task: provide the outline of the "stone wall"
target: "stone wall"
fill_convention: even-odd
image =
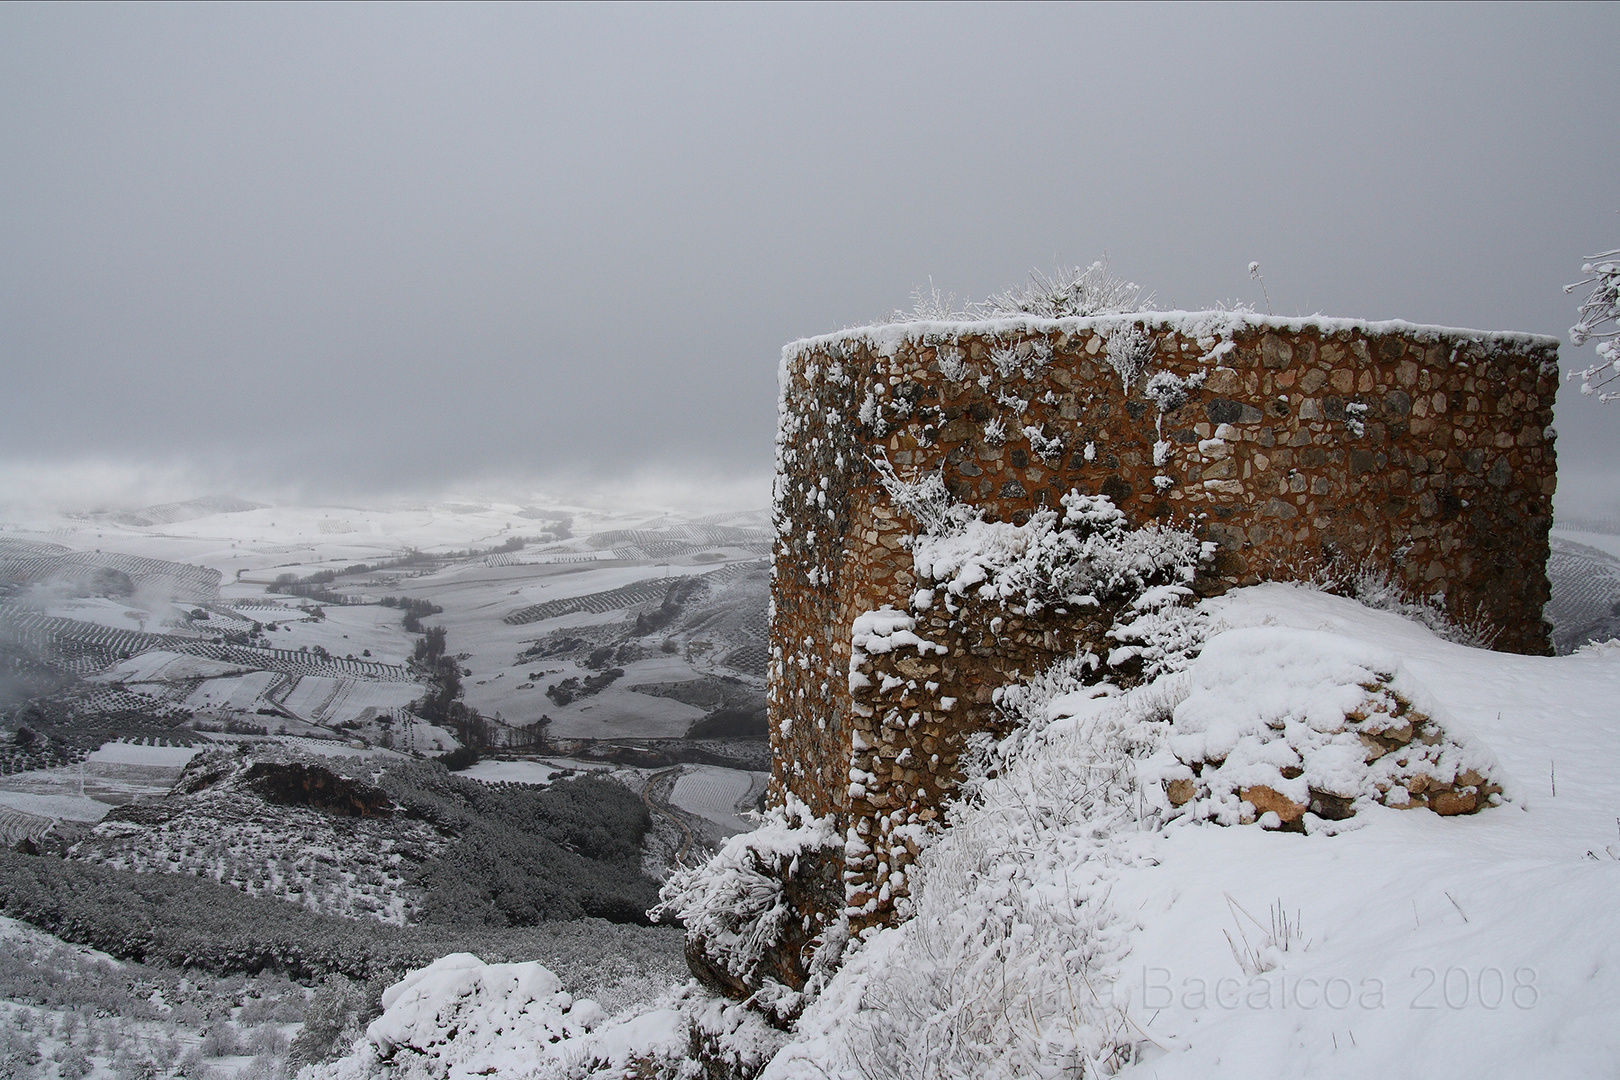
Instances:
[[[1556,339],[1340,320],[1285,320],[1227,313],[1148,313],[1130,317],[881,326],[796,343],[784,350],[780,392],[769,704],[777,798],[787,790],[847,829],[846,888],[852,916],[879,919],[903,886],[903,853],[955,785],[957,757],[970,734],[996,725],[993,690],[1081,647],[1099,647],[1107,613],[1051,610],[1021,620],[986,611],[910,611],[915,583],[907,540],[919,526],[894,508],[872,462],[884,457],[904,479],[938,472],[953,495],[995,520],[1021,521],[1071,490],[1109,495],[1135,527],[1156,521],[1191,530],[1218,549],[1194,586],[1203,596],[1264,580],[1302,580],[1330,564],[1380,569],[1416,596],[1438,596],[1455,619],[1490,628],[1504,651],[1549,653],[1545,565],[1556,471],[1550,423],[1558,377]],[[915,635],[938,648],[855,654],[863,679],[851,679],[852,628],[858,616],[888,605],[915,621]]]

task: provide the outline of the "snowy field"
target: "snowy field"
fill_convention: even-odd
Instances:
[[[198,752],[197,748],[143,745],[111,741],[89,755],[80,765],[34,770],[0,778],[0,806],[49,818],[85,822],[99,821],[111,807],[144,797],[159,796],[168,791],[188,761]]]
[[[534,761],[508,761],[484,759],[461,771],[460,775],[487,783],[514,783],[545,786],[562,774],[563,770],[546,762]]]
[[[28,599],[43,613],[52,617],[67,618],[113,628],[145,632],[173,632],[173,627],[165,625],[175,614],[174,606],[161,600],[148,606],[133,598],[112,599],[104,597],[53,598],[45,590],[37,590]]]
[[[1567,529],[1555,526],[1554,535],[1570,541],[1600,550],[1616,558],[1620,558],[1620,535]]]
[[[337,725],[356,720],[370,710],[373,714],[403,708],[421,696],[421,688],[415,684],[399,683],[383,683],[353,679],[341,679],[318,676],[302,676],[280,701],[285,708],[306,721],[326,725]]]
[[[0,787],[0,806],[31,815],[53,819],[81,822],[97,822],[110,810],[112,804],[76,794],[51,794],[28,790],[18,790],[6,785]],[[63,787],[77,788],[76,772],[70,786],[64,781]]]
[[[405,596],[441,607],[422,622],[446,629],[450,653],[461,657],[465,703],[515,728],[549,719],[548,734],[560,738],[669,738],[682,736],[707,710],[634,690],[634,686],[740,674],[723,665],[740,640],[707,633],[669,653],[652,638],[636,654],[611,661],[624,674],[595,693],[546,694],[570,678],[581,683],[604,670],[581,662],[597,641],[624,641],[637,613],[662,599],[668,583],[735,564],[758,565],[767,519],[756,511],[691,519],[665,509],[536,505],[472,500],[399,507],[262,507],[225,512],[167,507],[120,516],[107,514],[0,523],[0,540],[23,549],[107,553],[103,557],[166,560],[176,579],[218,570],[220,597],[194,625],[156,589],[139,589],[129,597],[79,597],[33,585],[31,611],[73,621],[78,671],[193,710],[211,727],[230,722],[306,736],[401,709],[422,696],[421,682],[386,682],[391,674],[338,671],[345,658],[403,668],[422,639],[403,627],[403,611],[377,603],[383,596]],[[273,654],[221,651],[191,657],[129,635],[145,631],[249,635],[256,621],[262,629],[252,644],[279,651]],[[269,592],[279,575],[308,576],[325,570],[341,574],[333,587],[360,604],[323,603],[324,619],[308,615],[318,600]],[[522,654],[559,632],[593,642],[570,655],[520,659]],[[513,612],[554,601],[573,606],[554,617],[508,623]],[[418,726],[411,749],[430,754],[458,744]],[[466,558],[468,549],[487,551],[517,537],[530,538],[520,550]],[[763,586],[757,587],[756,651],[763,656]],[[635,597],[609,602],[617,589],[649,582]],[[375,741],[387,732],[369,728],[342,735]],[[427,560],[394,567],[391,562],[414,550]],[[558,540],[559,515],[567,515],[572,535]],[[342,574],[361,562],[376,570]]]
[[[197,687],[184,702],[185,707],[194,710],[211,710],[253,713],[259,707],[270,704],[265,699],[266,693],[283,682],[283,676],[269,671],[253,671],[239,676],[224,678],[210,678]]]
[[[215,680],[242,675],[250,670],[241,665],[157,649],[134,656],[118,664],[98,678],[104,681],[121,681],[137,689],[144,683],[177,682],[193,679]]]
[[[409,659],[417,639],[403,630],[399,611],[390,608],[366,605],[341,607],[329,606],[324,608],[325,617],[320,620],[266,616],[277,619],[278,631],[266,635],[272,647],[282,649],[323,648],[336,657],[352,657],[388,664],[404,664]]]
[[[198,748],[174,746],[159,746],[120,741],[107,743],[87,756],[85,760],[86,770],[93,772],[102,766],[119,766],[178,772],[199,752]]]
[[[746,802],[751,792],[757,792],[768,775],[702,765],[687,766],[674,785],[669,801],[672,805],[716,824],[726,833],[749,831],[755,827],[754,823],[741,816],[738,805]]]

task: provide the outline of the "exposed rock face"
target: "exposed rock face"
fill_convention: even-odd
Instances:
[[[387,817],[396,809],[391,799],[380,788],[309,762],[258,760],[246,763],[225,754],[200,755],[188,765],[173,788],[176,794],[193,794],[222,783],[249,789],[270,802],[284,805],[305,806],[340,816],[363,817]]]
[[[1442,595],[1451,615],[1495,629],[1498,649],[1538,654],[1551,652],[1541,610],[1549,595],[1545,569],[1555,476],[1551,409],[1559,375],[1555,339],[1331,320],[1285,320],[1225,314],[1151,313],[1108,318],[879,326],[797,343],[785,349],[781,373],[769,701],[775,799],[790,793],[846,830],[845,900],[855,922],[882,920],[904,889],[904,855],[956,785],[958,758],[970,735],[995,727],[994,689],[1078,650],[1105,651],[1111,616],[1101,608],[1055,607],[1020,613],[970,602],[954,612],[914,607],[918,582],[909,543],[919,524],[895,508],[873,462],[885,458],[903,479],[938,473],[951,494],[993,520],[1020,523],[1072,490],[1108,495],[1136,528],[1156,521],[1192,531],[1212,552],[1191,587],[1201,596],[1267,580],[1300,580],[1334,561],[1381,570],[1416,596]],[[880,654],[854,647],[855,620],[887,606],[908,618],[918,641]],[[1254,789],[1244,799],[1295,823],[1307,809],[1329,819],[1345,811],[1330,791],[1310,805]],[[1465,783],[1437,792],[1401,790],[1446,814],[1484,797]]]
[[[245,771],[242,780],[245,785],[258,792],[268,801],[288,805],[305,805],[342,816],[370,817],[390,815],[394,809],[392,801],[381,789],[316,765],[299,762],[286,763],[256,762]]]

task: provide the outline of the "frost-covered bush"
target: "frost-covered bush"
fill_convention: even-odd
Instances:
[[[1045,318],[1083,317],[1140,312],[1152,308],[1153,297],[1136,284],[1109,272],[1105,259],[1083,268],[1058,266],[1051,274],[1032,269],[1027,283],[992,295],[987,301],[975,303],[942,293],[930,280],[928,289],[914,289],[912,309],[893,311],[881,321],[889,323],[918,321],[961,322],[1021,316]]]
[[[981,600],[1017,604],[1031,613],[1056,604],[1091,606],[1111,600],[1134,599],[1157,585],[1184,585],[1193,580],[1204,550],[1191,533],[1157,525],[1128,529],[1124,515],[1107,496],[1072,492],[1062,498],[1063,511],[1040,509],[1023,525],[936,514],[949,528],[917,538],[912,549],[919,582],[942,586],[947,605],[971,592]]]
[[[878,457],[873,464],[896,507],[917,522],[921,531],[912,544],[919,589],[912,604],[922,610],[933,604],[938,593],[948,610],[956,610],[958,598],[971,597],[1031,615],[1054,605],[1083,608],[1124,603],[1122,612],[1108,634],[1119,643],[1107,656],[1110,668],[1140,660],[1144,680],[1184,667],[1196,652],[1207,630],[1207,619],[1187,603],[1199,564],[1214,554],[1211,545],[1200,543],[1190,532],[1158,525],[1129,529],[1124,515],[1107,496],[1072,491],[1061,499],[1063,510],[1038,509],[1024,525],[985,521],[977,510],[953,500],[937,473],[910,482],[900,479],[886,460]]]
[[[1108,334],[1105,355],[1106,361],[1120,379],[1124,395],[1129,397],[1132,385],[1144,374],[1154,355],[1156,342],[1138,326],[1119,328]]]
[[[555,974],[537,962],[487,964],[470,954],[450,954],[410,973],[381,994],[382,1011],[345,1058],[300,1070],[300,1080],[444,1080],[448,1077],[498,1076],[516,1080],[582,1080],[630,1075],[638,1062],[662,1065],[656,1072],[635,1071],[638,1076],[673,1076],[689,1045],[689,1021],[670,1001],[655,1002],[612,1019],[596,1001],[569,993]]]
[[[945,486],[941,475],[936,472],[927,474],[915,481],[901,480],[886,457],[879,455],[872,463],[878,477],[896,508],[910,517],[929,535],[942,535],[957,532],[966,527],[977,516],[972,508],[955,500]]]
[[[1334,563],[1314,574],[1310,582],[1314,587],[1355,600],[1367,607],[1396,614],[1420,624],[1444,639],[1475,648],[1491,648],[1501,630],[1484,617],[1471,619],[1454,617],[1445,606],[1443,593],[1430,596],[1417,595],[1391,576],[1387,568],[1371,562],[1353,565]]]
[[[925,848],[910,872],[911,896],[901,904],[904,923],[878,932],[856,949],[844,969],[800,1022],[801,1042],[781,1054],[765,1075],[771,1079],[837,1075],[834,1064],[862,1077],[1010,1078],[1108,1074],[1132,1058],[1137,1035],[1114,1002],[1113,986],[1129,944],[1130,920],[1109,903],[1109,868],[1122,857],[1122,839],[1161,820],[1140,790],[1136,763],[1158,745],[1179,684],[1174,677],[1127,693],[1110,686],[1081,686],[1091,662],[1076,658],[1061,662],[1029,684],[1004,689],[1000,707],[1021,724],[1001,741],[982,740],[968,764],[968,780],[949,812],[950,827]]]
[[[1038,270],[1031,271],[1028,284],[992,296],[981,308],[986,316],[1029,315],[1047,318],[1078,317],[1137,312],[1151,307],[1152,295],[1144,296],[1142,286],[1110,273],[1106,261],[1098,261],[1083,269],[1059,267],[1050,276]]]
[[[1606,403],[1620,398],[1620,392],[1599,392],[1620,379],[1620,248],[1589,256],[1582,269],[1587,276],[1582,280],[1565,287],[1566,294],[1589,285],[1593,287],[1579,309],[1579,320],[1570,330],[1571,343],[1578,347],[1593,339],[1597,340],[1596,351],[1600,362],[1582,370],[1569,372],[1569,379],[1581,378],[1583,394],[1599,394],[1599,400]]]
[[[1108,636],[1121,644],[1107,656],[1108,666],[1116,668],[1134,660],[1141,660],[1143,680],[1152,680],[1163,674],[1182,670],[1197,655],[1208,633],[1208,617],[1201,609],[1182,603],[1191,596],[1191,590],[1179,585],[1162,585],[1148,589],[1133,601],[1126,612],[1108,632]]]
[[[806,805],[790,794],[782,806],[768,809],[758,829],[732,837],[708,862],[676,870],[660,890],[661,903],[648,913],[654,920],[677,919],[687,928],[688,940],[702,941],[703,953],[737,983],[757,990],[770,977],[766,971],[767,953],[781,944],[787,931],[802,918],[789,901],[789,886],[807,863],[829,851],[842,852],[842,838],[832,819],[813,815]]]

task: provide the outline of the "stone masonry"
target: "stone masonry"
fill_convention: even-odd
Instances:
[[[1134,527],[1157,522],[1190,530],[1216,550],[1193,585],[1200,596],[1267,580],[1302,580],[1331,565],[1381,570],[1415,596],[1438,597],[1455,619],[1492,629],[1499,650],[1549,654],[1546,563],[1555,479],[1551,405],[1559,376],[1555,338],[1325,319],[1288,320],[1233,313],[1145,313],[1081,319],[899,324],[852,330],[787,346],[781,368],[769,702],[775,798],[791,791],[817,814],[831,815],[846,834],[843,873],[847,910],[856,925],[883,920],[899,895],[920,832],[938,819],[969,735],[998,727],[995,689],[1077,651],[1102,651],[1111,612],[1057,607],[1022,616],[972,600],[955,611],[913,608],[915,582],[908,540],[919,526],[895,508],[872,463],[885,457],[902,479],[938,473],[951,493],[992,519],[1020,523],[1072,490],[1109,495]],[[851,633],[858,616],[887,607],[924,646],[857,650]]]

